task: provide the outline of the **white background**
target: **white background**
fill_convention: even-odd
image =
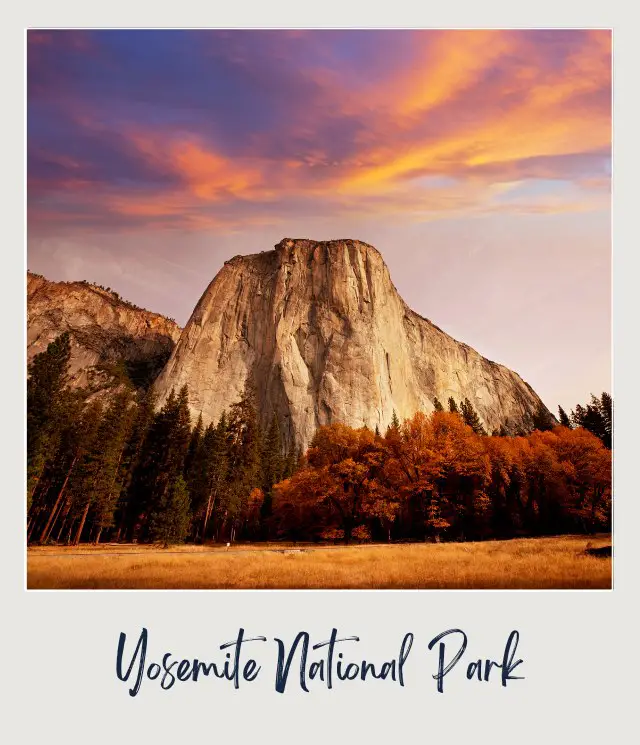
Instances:
[[[9,743],[166,743],[192,740],[238,742],[381,742],[442,740],[449,743],[631,742],[637,730],[631,719],[637,695],[636,527],[638,496],[636,472],[639,412],[637,403],[638,237],[638,46],[638,13],[617,3],[539,1],[527,8],[508,2],[447,3],[432,5],[393,2],[376,11],[371,3],[236,3],[223,6],[181,2],[164,11],[150,3],[111,2],[97,8],[81,2],[30,2],[26,8],[5,9],[1,43],[3,107],[1,202],[3,215],[1,295],[3,324],[2,399],[2,535],[4,596],[1,681],[4,715],[0,722]],[[24,355],[25,214],[24,28],[35,26],[415,27],[593,27],[614,29],[614,242],[615,555],[615,590],[598,592],[484,591],[364,592],[189,592],[29,592],[25,591],[24,510]],[[290,643],[299,629],[309,630],[315,642],[327,639],[334,625],[342,635],[360,635],[355,656],[379,662],[397,654],[403,634],[411,630],[416,637],[407,666],[405,689],[390,682],[338,683],[332,692],[314,683],[310,694],[300,692],[294,677],[284,696],[274,691],[275,635]],[[119,631],[135,639],[143,625],[149,629],[149,660],[171,650],[177,657],[219,659],[218,645],[234,638],[240,625],[252,636],[267,635],[269,643],[249,645],[263,668],[257,681],[236,691],[227,683],[206,678],[198,684],[180,682],[167,692],[148,680],[134,699],[114,672]],[[432,637],[450,627],[462,627],[470,637],[466,663],[479,656],[499,659],[510,630],[520,630],[518,656],[525,660],[515,673],[526,676],[502,688],[497,677],[492,683],[466,682],[462,662],[445,680],[445,694],[438,694],[432,677],[437,659],[426,647]]]

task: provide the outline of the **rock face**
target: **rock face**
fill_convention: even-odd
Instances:
[[[27,358],[29,362],[35,354],[45,350],[50,342],[65,331],[70,332],[71,342],[70,383],[75,386],[88,386],[93,389],[99,389],[109,385],[115,365],[121,364],[134,382],[148,383],[155,378],[166,362],[180,335],[180,327],[174,322],[162,316],[136,307],[119,298],[117,294],[85,282],[52,282],[39,275],[27,273]]]
[[[161,405],[171,390],[188,383],[193,417],[202,412],[204,423],[217,422],[223,411],[240,398],[248,381],[256,387],[263,423],[276,412],[288,441],[306,448],[318,426],[336,422],[385,430],[396,411],[401,420],[419,411],[432,412],[434,396],[446,406],[450,395],[458,402],[469,397],[488,431],[504,426],[510,431],[530,427],[532,414],[542,405],[538,395],[514,372],[485,358],[466,345],[455,340],[409,308],[396,291],[380,253],[370,245],[354,240],[318,241],[285,239],[272,251],[246,256],[237,256],[226,263],[204,292],[155,386]]]

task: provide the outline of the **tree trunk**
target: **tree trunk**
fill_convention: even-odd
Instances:
[[[39,510],[32,514],[30,519],[29,524],[27,535],[27,542],[30,543],[37,524],[40,512]]]
[[[90,506],[90,501],[87,501],[81,518],[80,523],[73,542],[75,546],[78,545],[80,541],[81,536],[88,513]]]
[[[75,520],[72,518],[69,522],[69,528],[67,534],[66,540],[65,541],[66,545],[70,545],[71,543],[71,539],[74,523],[75,525]]]
[[[61,537],[64,531],[67,526],[68,518],[68,510],[63,514],[60,526],[60,528],[56,537],[56,542],[60,542]]]
[[[95,544],[98,545],[99,543],[101,534],[103,529],[102,526],[98,528],[97,533],[95,539]]]
[[[78,457],[77,454],[74,458],[68,471],[66,477],[47,522],[40,536],[40,543],[45,542],[48,538],[50,533],[54,526],[54,517],[57,517],[62,498],[64,494],[70,477]]]
[[[202,535],[203,542],[206,538],[206,531],[208,523],[212,513],[215,500],[213,493],[210,493],[209,496],[203,524]]]
[[[30,500],[32,500],[38,487],[40,483],[47,464],[46,460],[40,471],[39,475],[35,478],[35,482],[33,487],[29,496]]]

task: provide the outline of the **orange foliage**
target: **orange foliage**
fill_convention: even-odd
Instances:
[[[274,509],[284,534],[293,526],[302,535],[342,537],[348,542],[353,537],[428,539],[472,539],[601,530],[610,527],[611,493],[611,454],[596,437],[585,430],[560,427],[522,437],[489,437],[476,434],[456,413],[436,412],[429,416],[421,412],[380,438],[365,428],[356,430],[338,423],[319,429],[307,454],[306,464],[290,479],[277,485]]]

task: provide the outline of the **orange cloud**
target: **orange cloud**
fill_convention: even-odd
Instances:
[[[502,56],[514,49],[515,39],[507,31],[461,30],[455,31],[439,32],[418,59],[413,70],[396,87],[396,102],[393,110],[400,116],[409,116],[413,114],[422,114],[455,97],[479,80],[483,72]]]
[[[391,64],[358,87],[322,56],[300,73],[315,93],[302,104],[293,94],[280,130],[253,130],[246,140],[234,142],[234,157],[224,150],[224,139],[213,143],[196,131],[179,131],[123,127],[116,132],[130,157],[133,189],[105,181],[77,157],[61,156],[49,159],[64,175],[29,181],[29,191],[42,200],[42,215],[56,201],[72,216],[71,202],[76,198],[83,220],[91,201],[100,201],[109,215],[120,216],[127,225],[233,226],[255,221],[259,224],[298,215],[336,212],[421,220],[454,213],[486,211],[560,211],[602,208],[605,202],[579,199],[499,202],[499,196],[519,179],[560,177],[587,191],[586,171],[578,169],[565,177],[561,157],[607,152],[611,142],[611,34],[605,31],[577,32],[566,37],[539,37],[519,31],[444,31],[407,34],[410,62]],[[97,136],[113,134],[114,125],[78,105],[69,112],[79,130]],[[134,179],[140,157],[149,163],[151,176]],[[591,175],[601,183],[607,179],[602,169]],[[545,158],[544,165],[529,168],[526,163]]]
[[[193,196],[204,201],[217,201],[234,197],[255,197],[263,181],[261,170],[242,159],[230,159],[201,144],[191,137],[172,138],[171,135],[150,137],[136,133],[130,136],[131,140],[141,153],[152,159],[177,176],[185,183]]]
[[[410,71],[404,80],[394,81],[389,97],[390,117],[394,123],[396,136],[415,126],[418,119],[429,122],[430,112],[464,97],[466,91],[480,80],[481,75],[502,58],[503,75],[497,84],[485,83],[486,96],[484,116],[459,118],[452,115],[450,125],[437,135],[401,139],[402,145],[395,148],[393,131],[378,144],[360,154],[360,164],[345,174],[339,188],[342,193],[372,194],[387,189],[394,182],[431,172],[461,176],[478,167],[510,163],[542,156],[553,156],[592,151],[610,146],[611,138],[610,110],[607,106],[594,107],[584,103],[585,97],[609,92],[611,79],[610,40],[609,32],[592,32],[575,52],[568,56],[561,70],[545,70],[541,60],[524,55],[519,59],[513,57],[517,49],[517,38],[511,32],[444,32],[424,55],[425,67]]]

